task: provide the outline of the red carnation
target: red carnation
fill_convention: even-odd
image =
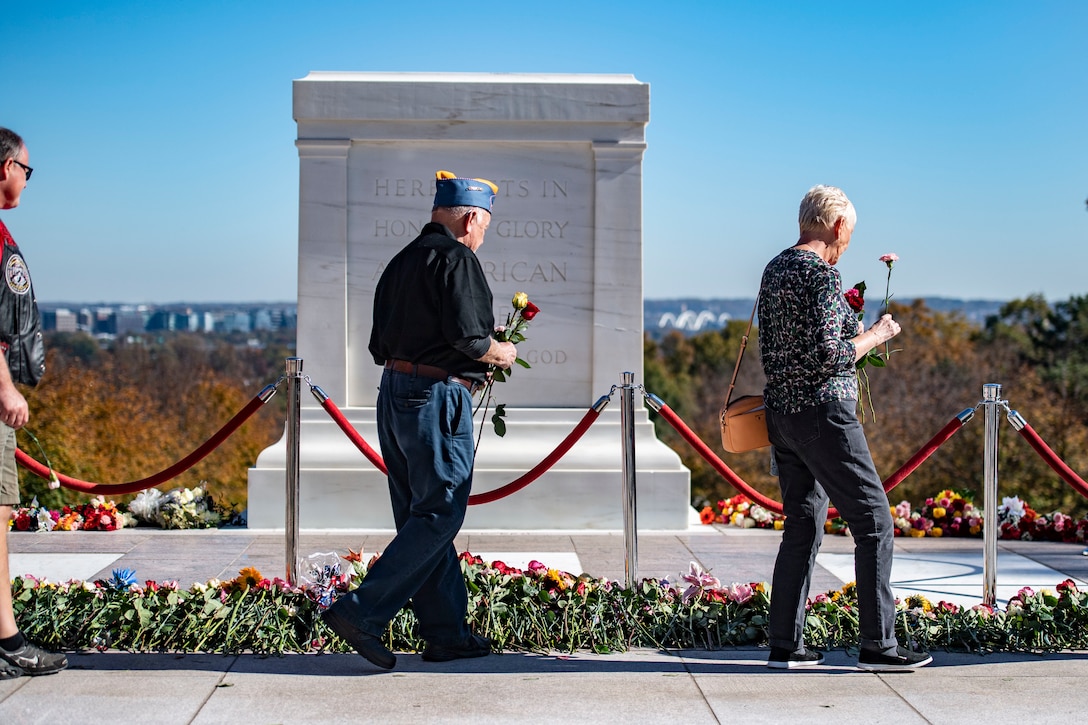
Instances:
[[[522,317],[527,321],[531,321],[541,309],[530,301],[529,301],[521,312]]]

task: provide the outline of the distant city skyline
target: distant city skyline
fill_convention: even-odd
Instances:
[[[93,333],[111,335],[142,331],[177,330],[204,332],[292,329],[297,328],[297,304],[293,302],[253,302],[102,303],[65,302],[61,303],[40,302],[45,330],[72,331],[82,330]],[[755,298],[679,298],[643,299],[643,326],[653,337],[673,329],[692,334],[722,328],[732,320],[745,318],[750,314]],[[981,326],[989,315],[996,314],[1008,300],[935,298],[923,298],[929,308],[939,312],[959,312],[970,322]],[[905,297],[901,302],[908,304],[914,301]]]
[[[262,330],[297,329],[297,305],[292,303],[169,303],[160,305],[152,303],[140,304],[65,303],[61,304],[40,303],[44,331],[81,332],[109,338],[119,335],[147,332],[174,331],[211,333],[216,332],[250,332]]]

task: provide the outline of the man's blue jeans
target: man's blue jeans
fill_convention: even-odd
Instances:
[[[377,425],[382,454],[388,469],[388,483],[397,534],[358,586],[333,605],[363,631],[380,638],[394,616],[411,598],[423,640],[441,645],[456,645],[468,638],[466,587],[453,541],[462,525],[470,492],[474,458],[471,394],[462,384],[385,370],[377,402]]]
[[[769,645],[796,651],[802,650],[806,603],[816,558],[823,535],[829,498],[848,525],[855,542],[855,571],[862,647],[883,650],[897,646],[894,630],[895,606],[890,580],[894,541],[894,525],[889,505],[856,413],[856,400],[828,402],[793,414],[778,414],[768,408],[768,428],[778,469],[786,520],[772,580],[769,622]]]

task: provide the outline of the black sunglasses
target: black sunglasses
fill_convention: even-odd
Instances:
[[[11,159],[13,163],[14,163],[21,167],[24,171],[26,180],[29,181],[33,172],[33,168],[14,159]]]

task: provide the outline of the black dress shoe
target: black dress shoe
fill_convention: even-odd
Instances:
[[[471,633],[468,638],[460,644],[452,645],[445,645],[429,644],[422,653],[422,660],[434,662],[442,662],[465,658],[483,657],[491,653],[491,643],[489,639]]]
[[[329,608],[320,615],[330,629],[347,642],[362,656],[377,667],[388,670],[394,668],[396,661],[395,655],[381,643],[380,639],[360,630],[346,618]]]

